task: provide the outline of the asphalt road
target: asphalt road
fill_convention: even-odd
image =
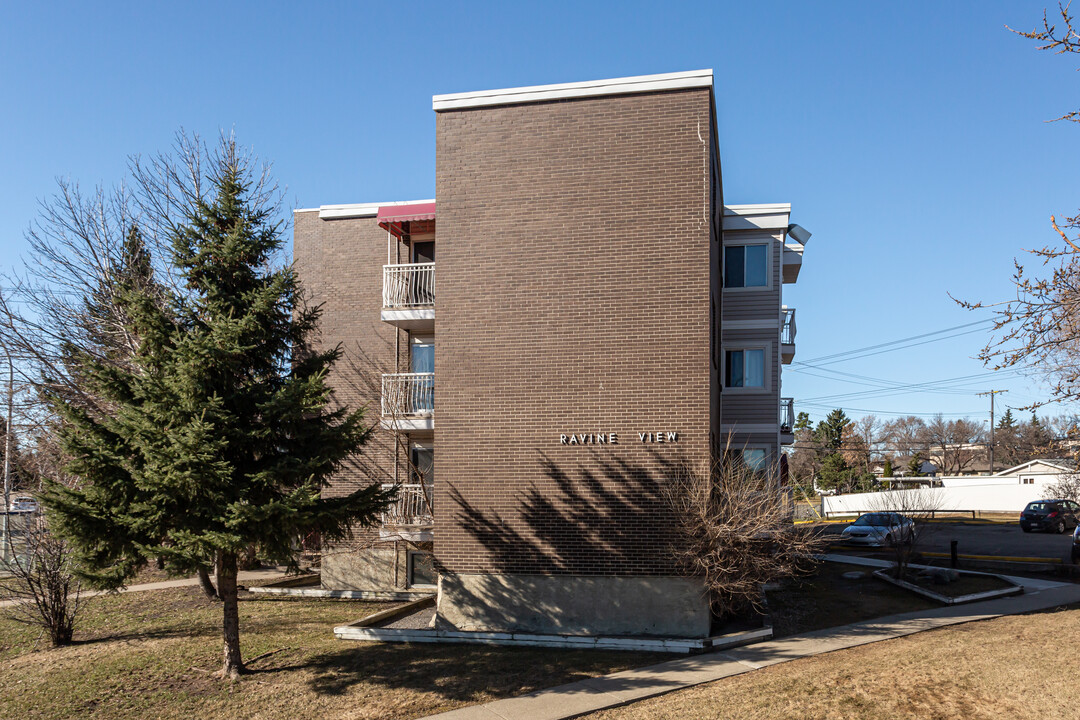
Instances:
[[[1071,531],[1061,535],[1037,532],[1024,533],[1017,523],[1001,523],[970,525],[958,523],[928,523],[921,534],[918,544],[918,550],[949,553],[951,540],[958,540],[958,553],[963,554],[1055,558],[1061,558],[1066,562],[1070,562],[1071,546]],[[826,532],[838,535],[847,524],[834,523],[827,526]]]

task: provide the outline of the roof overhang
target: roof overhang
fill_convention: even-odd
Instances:
[[[407,223],[435,219],[436,203],[431,202],[409,204],[398,204],[380,207],[377,216],[378,225],[398,237],[402,237],[408,234],[406,227]]]
[[[434,199],[427,200],[395,201],[368,203],[358,203],[331,205],[322,205],[318,209],[320,219],[337,219],[377,217],[381,209],[393,206],[405,206],[436,203]],[[305,209],[296,212],[304,212],[309,211]]]
[[[620,94],[628,94],[713,86],[713,71],[709,69],[700,70],[579,82],[434,95],[432,101],[433,111],[443,111],[488,106],[504,105]]]

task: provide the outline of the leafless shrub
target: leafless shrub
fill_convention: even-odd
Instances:
[[[937,488],[906,488],[880,492],[869,503],[869,510],[876,513],[896,513],[912,520],[913,526],[912,532],[906,536],[901,532],[899,537],[894,537],[887,547],[893,559],[895,577],[900,578],[905,574],[912,558],[918,552],[918,548],[932,535],[936,527],[932,521],[944,507],[944,498],[941,490]]]
[[[1080,503],[1080,474],[1072,473],[1060,475],[1057,480],[1046,485],[1043,492],[1044,499],[1066,499]]]
[[[755,471],[740,461],[737,453],[727,453],[728,458],[702,473],[686,466],[677,472],[666,489],[666,499],[676,518],[678,538],[671,551],[680,569],[689,576],[703,578],[713,610],[718,616],[730,615],[750,607],[761,611],[761,585],[778,579],[810,574],[817,565],[817,556],[826,541],[809,526],[793,525],[789,505],[777,482],[778,467]]]
[[[81,585],[76,576],[70,549],[65,541],[50,533],[44,518],[36,517],[27,522],[22,546],[9,547],[9,558],[1,565],[8,576],[0,581],[0,597],[11,603],[4,610],[13,621],[42,628],[49,636],[52,646],[57,647],[70,644],[77,616],[82,605]]]

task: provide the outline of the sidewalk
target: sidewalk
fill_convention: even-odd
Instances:
[[[159,590],[182,587],[199,586],[199,578],[183,578],[128,586],[116,592],[124,593]],[[241,571],[237,574],[238,582],[242,584],[246,582],[276,579],[285,577],[285,570],[275,567],[249,571]],[[107,594],[113,591],[87,591],[82,593],[80,597],[87,598]],[[0,607],[5,607],[14,604],[15,601],[0,601]]]
[[[753,671],[760,668],[801,658],[895,638],[946,626],[1045,609],[1080,601],[1080,585],[1016,577],[1025,587],[1025,594],[1001,599],[891,616],[769,641],[719,653],[698,655],[582,681],[525,695],[429,716],[427,720],[562,720],[700,684]]]

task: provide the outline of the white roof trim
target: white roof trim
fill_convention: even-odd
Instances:
[[[790,213],[791,207],[791,203],[770,203],[766,204],[746,204],[724,205],[724,215],[740,215],[738,216],[752,215],[785,213]]]
[[[328,205],[322,205],[318,209],[320,219],[338,219],[368,217],[375,217],[380,207],[437,202],[434,198],[425,200],[393,201],[374,203],[363,203]],[[311,210],[298,210],[295,212],[307,212]]]
[[[724,231],[741,230],[765,230],[782,231],[786,233],[789,226],[791,205],[787,203],[775,203],[771,204],[737,205],[725,205],[722,225]]]
[[[1073,473],[1077,470],[1056,463],[1051,460],[1037,458],[1018,465],[995,473],[992,477],[1003,476],[1020,471],[1036,464],[1042,464],[1050,467],[1055,468],[1067,473]]]
[[[608,95],[648,92],[700,87],[713,87],[713,71],[709,69],[692,71],[557,84],[435,95],[432,99],[433,110],[439,111],[478,107]]]

